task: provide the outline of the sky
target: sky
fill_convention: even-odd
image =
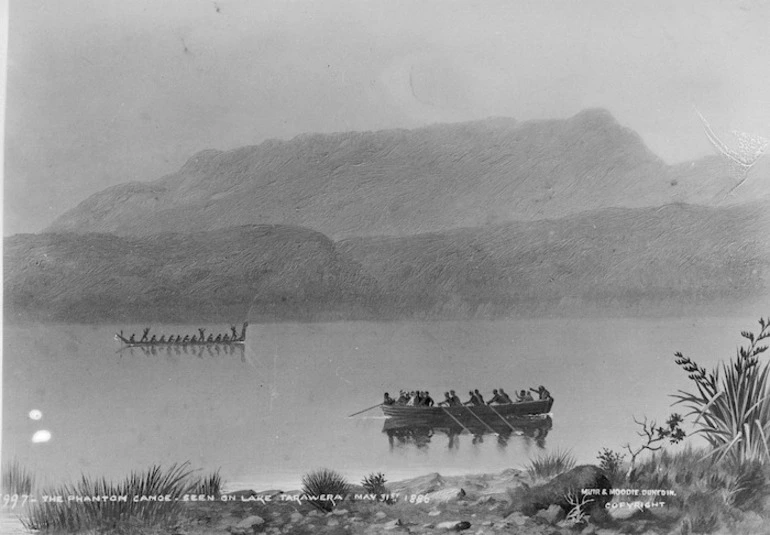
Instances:
[[[5,101],[4,236],[41,231],[57,217],[97,191],[127,181],[150,181],[175,171],[194,153],[209,148],[225,150],[259,143],[269,138],[289,139],[302,133],[403,128],[504,116],[524,120],[566,118],[588,107],[605,107],[623,124],[638,132],[651,150],[668,162],[675,163],[715,153],[703,133],[695,106],[718,132],[737,130],[770,137],[770,1],[639,1],[305,0],[11,0]]]

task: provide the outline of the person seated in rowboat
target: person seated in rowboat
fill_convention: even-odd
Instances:
[[[474,394],[475,394],[478,400],[478,405],[483,405],[485,404],[483,398],[478,389],[474,390]]]
[[[152,335],[151,340],[150,338],[150,343],[155,343],[156,341],[156,335]]]
[[[400,390],[399,397],[396,403],[400,405],[406,405],[409,399],[408,395],[404,390]]]
[[[207,339],[206,340],[207,343],[212,343],[213,341],[213,333],[210,333]]]
[[[493,403],[498,403],[498,404],[502,403],[502,400],[499,394],[497,389],[493,389],[493,396],[487,403],[487,405],[491,405]]]
[[[416,393],[413,391],[409,393],[409,397],[406,404],[408,406],[415,406],[416,404]]]
[[[219,333],[214,340],[214,342],[220,342],[222,339],[222,335],[223,334]]]
[[[163,343],[165,343],[165,334],[163,336],[162,334],[159,340],[157,341],[162,344]]]
[[[390,394],[386,392],[384,395],[383,405],[391,405],[395,404],[395,400],[388,395]]]
[[[473,391],[469,391],[469,393],[470,399],[466,402],[462,404],[464,405],[479,405],[478,400]]]
[[[182,340],[182,343],[187,343],[189,340],[189,335],[186,334]]]
[[[450,391],[445,393],[445,400],[439,403],[438,406],[461,406],[462,402],[457,397],[454,393],[454,391]]]
[[[540,385],[538,389],[530,388],[531,391],[539,394],[539,398],[540,400],[551,399],[551,395],[550,393],[544,386]]]
[[[224,334],[223,338],[222,339],[223,342],[228,342],[229,340],[229,336],[228,334]]]
[[[519,394],[517,394],[517,402],[521,402],[534,401],[533,397],[525,390],[521,390]]]
[[[129,342],[134,343],[135,343],[135,333],[132,333],[132,334],[129,339]]]
[[[503,404],[509,404],[513,403],[513,402],[507,393],[506,394],[502,388],[500,388],[499,390],[498,388],[498,393],[501,399],[500,403]]]
[[[434,405],[434,401],[430,396],[428,391],[425,391],[422,400],[422,406],[431,407]]]

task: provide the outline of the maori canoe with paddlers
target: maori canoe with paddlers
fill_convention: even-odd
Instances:
[[[422,419],[437,419],[442,420],[448,417],[461,418],[466,418],[472,414],[477,417],[486,420],[504,417],[541,415],[549,413],[553,404],[553,398],[539,400],[518,402],[508,404],[451,406],[447,407],[439,406],[428,407],[422,406],[411,406],[395,404],[391,405],[380,405],[385,416],[392,417]]]
[[[242,328],[240,335],[234,326],[231,326],[232,336],[219,334],[216,336],[209,334],[207,338],[205,334],[205,329],[201,328],[198,329],[200,336],[196,335],[170,335],[167,339],[165,335],[161,335],[159,338],[155,335],[149,336],[150,329],[146,327],[140,340],[135,340],[135,334],[127,338],[121,332],[115,334],[115,339],[130,347],[167,346],[202,346],[225,345],[241,345],[245,343],[246,333],[248,322],[244,322]]]

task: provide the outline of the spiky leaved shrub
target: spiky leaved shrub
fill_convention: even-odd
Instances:
[[[553,452],[544,454],[531,461],[526,470],[532,480],[551,478],[568,471],[575,467],[576,461],[570,451],[558,450]]]
[[[361,484],[368,493],[373,494],[383,494],[387,492],[385,485],[386,481],[384,474],[380,472],[376,473],[372,473],[362,479]]]
[[[195,484],[192,492],[199,495],[214,496],[218,498],[221,496],[222,479],[218,469],[217,471],[209,474],[209,475],[200,477]]]
[[[115,484],[104,479],[90,479],[84,475],[76,485],[64,485],[48,490],[44,494],[64,497],[64,502],[36,502],[22,522],[29,529],[56,532],[74,532],[97,531],[133,528],[140,526],[168,526],[177,522],[182,512],[181,501],[176,500],[193,490],[195,482],[191,480],[187,462],[164,469],[156,465],[144,472],[133,472],[123,482]],[[68,501],[68,496],[85,497],[126,497],[126,501]],[[141,500],[141,497],[160,497],[168,497],[162,501]]]
[[[302,479],[303,491],[307,498],[310,504],[322,511],[328,512],[334,509],[337,500],[327,499],[323,501],[318,498],[323,495],[327,496],[340,496],[344,498],[349,492],[350,486],[346,479],[340,474],[330,469],[322,468],[304,475]]]
[[[34,484],[34,475],[17,460],[15,459],[2,465],[2,494],[31,495]]]
[[[738,466],[755,461],[765,463],[770,460],[768,441],[770,434],[770,391],[767,384],[770,363],[760,364],[759,357],[768,347],[759,343],[770,336],[770,321],[762,318],[758,321],[761,328],[758,335],[745,331],[740,334],[749,341],[748,345],[739,348],[735,358],[717,367],[710,372],[679,352],[675,353],[676,362],[696,385],[696,392],[681,391],[673,397],[690,409],[689,415],[695,415],[696,433],[702,434],[712,447],[712,453],[720,461],[725,459]]]

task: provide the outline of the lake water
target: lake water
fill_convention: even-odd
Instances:
[[[690,386],[686,374],[675,366],[672,353],[679,350],[707,367],[735,354],[742,330],[755,330],[759,314],[745,318],[567,319],[455,322],[274,324],[250,325],[244,350],[232,352],[120,350],[112,335],[117,330],[141,333],[142,325],[11,325],[4,330],[3,457],[15,458],[34,472],[40,485],[71,481],[83,473],[117,479],[151,465],[188,461],[207,472],[220,469],[228,489],[299,489],[301,474],[321,466],[336,469],[355,482],[371,472],[381,471],[392,481],[430,472],[449,474],[498,471],[523,465],[544,450],[569,449],[580,462],[592,462],[603,446],[618,450],[628,441],[637,442],[634,416],[664,420],[672,411],[670,394]],[[438,432],[419,441],[390,441],[378,410],[353,418],[345,416],[379,402],[383,392],[397,393],[401,388],[429,390],[437,402],[452,387],[465,401],[469,388],[478,388],[489,397],[492,388],[503,387],[509,392],[544,384],[554,396],[552,427],[543,441],[514,435],[505,443],[489,435],[481,442],[465,434],[452,439]],[[152,332],[194,334],[199,326],[159,325]],[[48,442],[32,443],[32,436],[42,429],[52,434]],[[42,419],[30,419],[29,412],[41,410]],[[227,326],[209,326],[224,332]]]

